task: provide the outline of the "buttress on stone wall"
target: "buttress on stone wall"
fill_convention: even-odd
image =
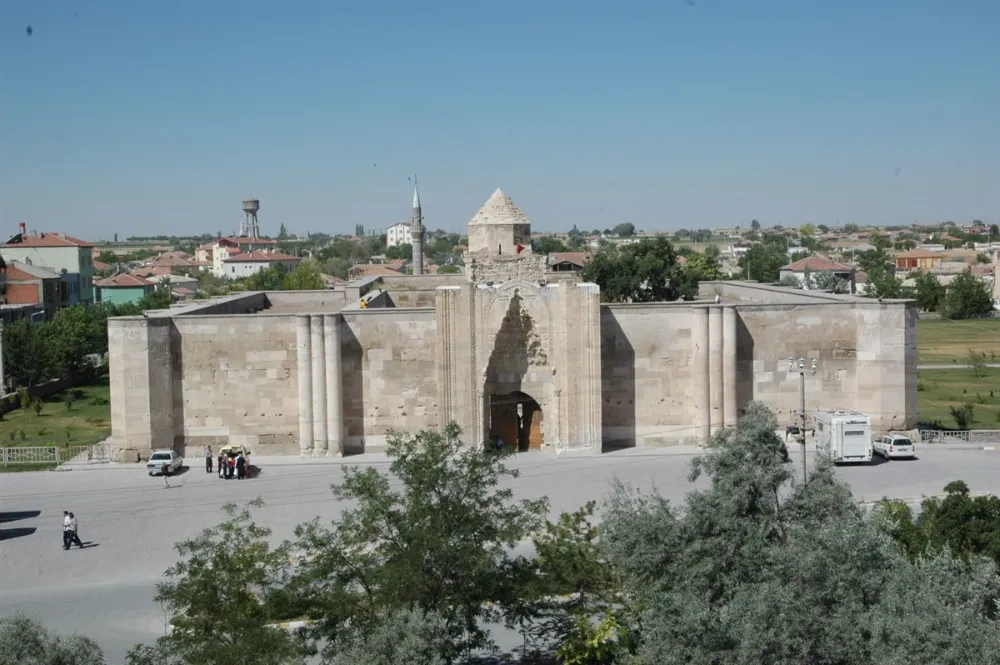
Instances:
[[[532,399],[540,407],[543,447],[561,452],[702,442],[717,428],[734,424],[748,400],[762,400],[790,423],[798,409],[798,375],[788,371],[788,357],[817,359],[817,372],[806,376],[806,408],[856,409],[871,414],[874,430],[909,429],[916,425],[916,311],[912,301],[878,301],[727,282],[703,284],[703,302],[601,305],[597,286],[564,280],[549,285],[532,279],[524,264],[495,267],[491,283],[472,283],[460,276],[450,286],[435,278],[435,307],[395,308],[390,293],[368,285],[369,309],[316,294],[280,294],[280,314],[268,313],[268,294],[252,294],[109,321],[113,445],[135,458],[166,447],[197,457],[204,445],[247,444],[255,454],[336,455],[380,448],[390,430],[416,431],[458,421],[470,446],[490,435],[490,400],[514,392]]]

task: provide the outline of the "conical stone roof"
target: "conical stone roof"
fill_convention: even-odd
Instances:
[[[498,188],[469,221],[469,225],[517,225],[530,224],[530,220],[525,215],[502,190]]]

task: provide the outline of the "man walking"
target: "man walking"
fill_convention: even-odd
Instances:
[[[205,453],[205,458],[206,470],[207,474],[212,472],[212,460],[213,456],[212,453],[211,446],[206,446]]]
[[[64,511],[63,530],[63,546],[64,550],[70,549],[72,538],[71,532],[72,520],[69,511]]]
[[[169,464],[164,463],[161,468],[161,474],[163,478],[164,484],[164,488],[170,488],[168,479],[169,473]]]
[[[76,544],[79,548],[83,548],[83,544],[78,535],[78,522],[75,516],[71,511],[68,515],[70,519],[70,540],[71,544]],[[66,549],[69,549],[68,545]]]

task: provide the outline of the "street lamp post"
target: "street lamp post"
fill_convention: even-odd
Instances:
[[[803,484],[807,481],[806,433],[805,383],[805,358],[800,358],[796,361],[795,357],[789,357],[789,372],[793,372],[798,371],[800,379],[799,390],[800,388],[800,413],[799,442],[801,446],[803,475]],[[818,361],[814,358],[811,362],[811,370],[814,375],[817,370]]]

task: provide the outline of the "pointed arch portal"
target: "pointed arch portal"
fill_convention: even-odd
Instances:
[[[507,394],[493,394],[489,396],[489,417],[488,428],[490,441],[495,442],[499,439],[503,440],[505,447],[516,446],[517,452],[541,449],[543,442],[542,424],[543,416],[541,407],[536,400],[524,392],[515,391]]]

